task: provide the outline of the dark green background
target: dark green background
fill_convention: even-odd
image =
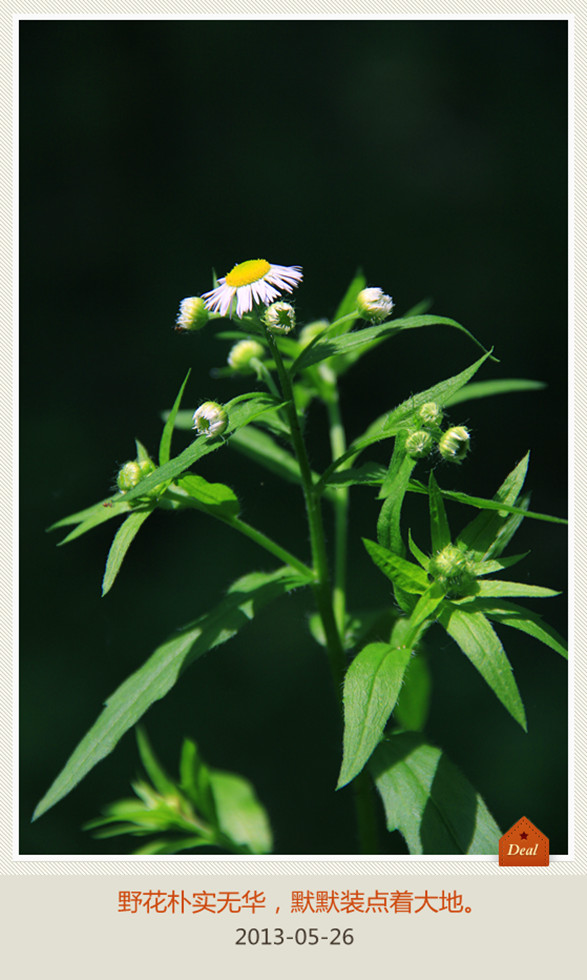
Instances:
[[[545,392],[467,404],[450,416],[473,430],[473,453],[462,467],[437,466],[441,486],[490,495],[527,449],[533,450],[529,476],[533,509],[566,513],[567,239],[567,24],[561,21],[355,22],[30,22],[20,24],[21,253],[21,851],[25,853],[95,853],[131,847],[125,839],[101,844],[79,829],[103,803],[124,795],[138,768],[132,735],[65,800],[31,827],[31,811],[115,687],[175,628],[211,606],[238,574],[275,567],[270,557],[200,515],[155,515],[134,543],[113,592],[101,601],[100,580],[113,529],[109,524],[61,550],[48,524],[109,494],[118,466],[132,455],[135,435],[155,454],[160,431],[158,411],[170,405],[189,365],[193,370],[185,405],[235,396],[245,385],[210,378],[210,368],[224,363],[228,346],[206,334],[184,337],[171,330],[180,298],[210,289],[212,265],[221,276],[237,261],[256,256],[304,267],[304,283],[294,296],[300,321],[331,315],[359,263],[370,281],[393,295],[399,314],[424,297],[433,297],[435,312],[460,320],[501,357],[482,377],[533,377],[549,383]],[[306,596],[282,599],[246,632],[193,667],[178,688],[148,713],[146,725],[165,764],[174,770],[183,734],[194,736],[211,764],[248,775],[271,813],[279,853],[352,853],[355,849],[349,793],[334,795],[341,739],[324,656],[308,637]],[[529,736],[523,734],[444,634],[431,632],[435,693],[429,731],[478,787],[504,830],[524,814],[549,836],[553,853],[567,850],[566,668],[561,659],[529,638],[501,629],[528,711]],[[400,400],[463,368],[477,357],[476,349],[458,332],[433,328],[403,335],[363,359],[346,378],[343,408],[350,438]],[[307,558],[308,546],[299,494],[227,450],[203,460],[201,473],[235,486],[246,517]],[[515,577],[564,589],[567,539],[563,527],[525,521],[513,550],[533,550]],[[374,490],[360,487],[353,496],[351,566],[357,573],[350,600],[355,607],[373,607],[389,600],[388,584],[365,557],[359,536],[375,536]],[[314,466],[326,464],[324,417],[312,410],[307,425]],[[566,605],[563,597],[532,605],[565,633]],[[424,500],[409,501],[407,522],[427,547]],[[455,531],[472,515],[462,507],[449,512]],[[385,843],[402,851],[396,834]],[[387,444],[372,456],[384,461]]]

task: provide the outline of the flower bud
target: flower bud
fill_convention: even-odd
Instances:
[[[151,459],[144,459],[142,460],[128,461],[120,469],[117,476],[117,485],[120,492],[125,493],[132,489],[145,477],[157,468]]]
[[[216,402],[209,401],[202,404],[195,412],[193,416],[193,428],[200,434],[204,434],[208,437],[219,436],[224,432],[228,424],[228,417],[224,408]]]
[[[423,404],[417,412],[417,416],[421,423],[425,427],[435,427],[441,424],[443,416],[443,412],[440,406],[435,402],[430,401]]]
[[[428,567],[428,571],[447,593],[452,593],[456,595],[463,595],[468,591],[474,580],[474,575],[466,554],[454,545],[450,544],[435,555],[431,560]]]
[[[440,438],[438,446],[440,454],[446,459],[454,461],[461,461],[468,452],[470,444],[470,435],[467,429],[463,426],[458,426],[447,429]]]
[[[428,455],[431,451],[433,447],[433,439],[430,433],[423,430],[418,430],[410,434],[406,440],[405,449],[407,454],[415,459],[419,459]]]
[[[286,334],[291,332],[295,326],[295,312],[292,306],[285,302],[276,302],[266,308],[263,319],[267,327],[273,332]]]
[[[298,339],[301,346],[304,347],[308,346],[313,340],[327,328],[329,324],[327,320],[317,320],[306,325],[301,331]]]
[[[180,303],[180,309],[176,321],[175,330],[183,332],[188,331],[196,331],[202,328],[209,320],[209,313],[203,301],[199,296],[184,298]]]
[[[361,290],[357,297],[357,310],[362,318],[371,322],[378,323],[384,320],[391,315],[394,305],[393,301],[391,297],[383,293],[382,289],[376,287],[372,287]]]
[[[249,373],[253,370],[250,365],[251,359],[261,359],[265,352],[263,347],[258,341],[251,339],[245,339],[236,343],[230,350],[227,361],[230,367],[242,373]]]

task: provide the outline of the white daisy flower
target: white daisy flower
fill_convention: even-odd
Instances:
[[[218,287],[202,295],[206,307],[212,312],[218,313],[222,316],[232,316],[236,300],[236,314],[238,318],[251,311],[255,303],[269,304],[279,297],[282,292],[291,292],[302,281],[302,271],[300,266],[287,267],[271,264],[262,258],[238,263],[226,276],[218,279]]]

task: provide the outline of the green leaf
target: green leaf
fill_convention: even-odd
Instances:
[[[127,502],[145,494],[162,483],[176,479],[199,459],[223,446],[226,441],[223,436],[211,437],[201,435],[179,455],[139,482],[139,484],[124,496]],[[257,393],[238,396],[225,406],[228,416],[227,435],[250,423],[264,413],[272,411],[283,404],[269,394]]]
[[[406,492],[416,461],[405,453],[405,440],[402,433],[396,440],[389,470],[382,487],[379,496],[386,495],[377,522],[377,541],[395,553],[403,556],[405,552],[401,531],[401,513]]]
[[[130,506],[125,500],[107,500],[99,502],[91,507],[61,520],[50,526],[47,530],[51,531],[63,526],[77,523],[78,526],[59,542],[59,546],[71,541],[97,526],[132,510]]]
[[[388,470],[379,464],[373,463],[366,463],[359,467],[346,469],[336,473],[332,473],[327,480],[328,485],[339,487],[358,485],[377,485],[382,484]]]
[[[108,556],[102,583],[102,596],[105,596],[112,587],[130,545],[143,524],[153,511],[155,506],[154,504],[146,508],[132,511],[118,530],[113,540]]]
[[[423,552],[419,548],[414,542],[410,529],[408,533],[409,548],[412,554],[423,568],[426,572],[427,570],[431,559]]]
[[[432,550],[433,554],[440,552],[451,543],[451,534],[442,497],[432,470],[429,479],[429,501],[430,523]]]
[[[488,620],[481,612],[458,607],[451,603],[445,603],[438,618],[441,624],[476,668],[506,709],[526,732],[527,728],[524,707],[514,678],[511,666],[500,641]]]
[[[524,553],[494,560],[490,560],[473,563],[471,563],[471,571],[477,578],[503,570],[513,566],[521,561],[528,556],[529,552]]]
[[[439,316],[425,315],[400,318],[337,336],[328,336],[305,348],[293,363],[291,369],[293,373],[332,356],[361,354],[372,348],[381,340],[399,333],[404,330],[439,325],[446,325],[454,327],[467,335],[478,346],[486,350],[467,329],[453,319]]]
[[[344,317],[349,317],[357,308],[357,297],[360,291],[366,287],[366,279],[362,272],[362,270],[358,269],[345,294],[336,311],[333,321],[333,325],[335,325],[335,336],[340,332],[347,332],[351,329],[358,318],[346,320],[344,326],[342,324],[340,330],[336,328],[336,322]]]
[[[375,564],[393,583],[405,591],[412,594],[422,594],[427,588],[429,583],[426,573],[421,567],[398,556],[376,542],[363,538],[363,542],[368,553]]]
[[[479,609],[488,619],[526,633],[548,646],[566,659],[568,658],[567,647],[565,640],[554,628],[543,622],[541,616],[515,603],[490,599],[476,599],[473,605],[475,609]]]
[[[438,607],[445,598],[445,593],[443,589],[440,585],[433,583],[420,598],[410,614],[409,621],[411,630],[415,630],[422,626],[426,621],[433,618]]]
[[[147,461],[151,463],[151,458],[148,452],[143,444],[137,439],[135,439],[136,452],[136,456],[138,463]]]
[[[365,647],[352,662],[346,674],[344,685],[344,724],[343,757],[337,788],[341,788],[353,779],[362,770],[382,736],[384,728],[397,700],[405,671],[411,656],[411,648],[398,648],[386,643],[373,643]]]
[[[233,773],[210,769],[211,789],[214,797],[219,829],[237,845],[246,847],[254,854],[270,853],[272,846],[272,834],[266,813],[259,801],[251,784],[245,779]]]
[[[496,538],[508,519],[509,513],[503,510],[499,510],[486,513],[481,513],[460,532],[455,543],[462,546],[470,553],[479,560],[497,556],[500,552],[495,549]],[[497,491],[493,499],[498,504],[513,505],[521,492],[526,475],[529,459],[529,452],[506,478]]]
[[[146,773],[154,787],[162,796],[173,795],[177,793],[177,788],[175,784],[169,777],[159,762],[153,750],[145,730],[141,726],[137,726],[135,732],[139,754],[142,763]]]
[[[388,831],[398,830],[405,839],[411,854],[497,854],[501,832],[482,799],[466,778],[441,750],[429,744],[422,735],[410,732],[391,735],[377,748],[370,763],[370,769],[384,806]]]
[[[113,750],[122,735],[138,721],[153,703],[165,696],[189,665],[211,649],[229,640],[269,602],[295,588],[307,584],[307,579],[290,568],[282,568],[270,574],[252,573],[235,582],[224,599],[213,609],[179,631],[157,648],[145,664],[129,677],[106,702],[106,707],[90,730],[82,740],[36,809],[33,819],[37,818],[70,792],[93,767]]]
[[[543,382],[523,379],[498,379],[489,381],[476,382],[466,386],[449,398],[445,403],[446,408],[471,400],[516,392],[542,390],[548,386]]]
[[[561,593],[548,588],[503,580],[489,580],[477,582],[477,586],[476,595],[480,597],[553,597]]]
[[[240,504],[233,490],[226,485],[219,483],[211,483],[198,474],[189,473],[179,478],[177,482],[178,488],[186,493],[201,510],[214,516],[237,517],[240,511]]]
[[[425,657],[420,653],[416,653],[411,659],[404,675],[404,680],[394,711],[394,719],[401,728],[412,731],[423,731],[428,717],[431,697],[432,680],[429,668]]]
[[[159,465],[162,466],[168,462],[170,458],[170,453],[171,441],[176,418],[187,382],[190,376],[191,369],[189,369],[177,396],[173,406],[165,423],[159,447]]]
[[[553,523],[568,525],[567,519],[528,510],[529,496],[517,497],[516,506],[505,504],[495,500],[474,496],[462,492],[439,490],[444,499],[450,500],[483,510],[498,511],[502,514],[508,515],[512,518],[519,518],[514,524],[513,520],[504,524],[498,533],[498,540],[501,545],[506,530],[508,531],[507,544],[511,539],[522,519],[526,517]],[[429,490],[419,481],[412,479],[409,484],[407,491],[427,495]],[[499,553],[506,547],[504,543]],[[334,482],[330,477],[329,483]]]
[[[190,739],[186,738],[182,745],[179,770],[180,774],[180,787],[182,791],[201,814],[212,824],[216,824],[217,820],[214,798],[212,793],[210,771],[201,756],[195,743]]]

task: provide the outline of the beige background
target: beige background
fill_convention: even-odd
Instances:
[[[10,466],[4,470],[0,597],[3,613],[0,640],[0,917],[3,938],[0,950],[7,976],[27,980],[40,974],[64,978],[121,976],[131,971],[147,980],[170,970],[187,978],[212,965],[217,974],[238,969],[243,975],[297,977],[300,970],[336,969],[338,978],[355,977],[360,969],[409,970],[409,977],[420,977],[434,969],[435,975],[493,977],[497,969],[509,976],[531,972],[535,979],[573,971],[583,958],[581,922],[587,866],[585,840],[585,791],[586,677],[583,626],[576,624],[574,678],[574,757],[575,803],[573,856],[543,869],[500,869],[495,861],[358,860],[228,860],[146,859],[117,861],[27,860],[13,858],[13,789],[15,712],[12,607],[14,571],[10,561],[14,536]],[[585,79],[587,19],[575,0],[564,9],[553,3],[495,2],[427,5],[307,0],[295,3],[164,3],[34,2],[23,0],[18,8],[3,4],[0,16],[2,158],[2,262],[0,266],[3,418],[13,418],[16,394],[12,368],[13,296],[11,225],[12,197],[13,36],[17,17],[171,16],[182,17],[412,17],[574,16],[575,146],[577,175],[585,172]],[[458,890],[471,914],[365,915],[289,915],[291,890],[345,890],[411,890],[415,893]],[[279,905],[282,913],[194,916],[118,914],[118,891],[149,888],[221,891],[254,888],[266,891],[269,910]],[[315,946],[235,947],[236,928],[273,928],[278,924],[289,935],[298,927],[353,928],[356,942],[350,947]],[[585,507],[579,497],[572,531],[577,542],[575,594],[583,595]],[[583,434],[584,398],[578,385],[573,414],[577,419],[575,481],[580,487],[584,469]],[[576,264],[580,271],[585,249],[585,188],[577,180],[575,214],[577,223]],[[585,357],[585,331],[577,325],[573,370],[579,373]],[[12,458],[12,430],[6,424],[1,428],[2,459]],[[584,285],[578,273],[574,286],[577,310],[585,309]]]

